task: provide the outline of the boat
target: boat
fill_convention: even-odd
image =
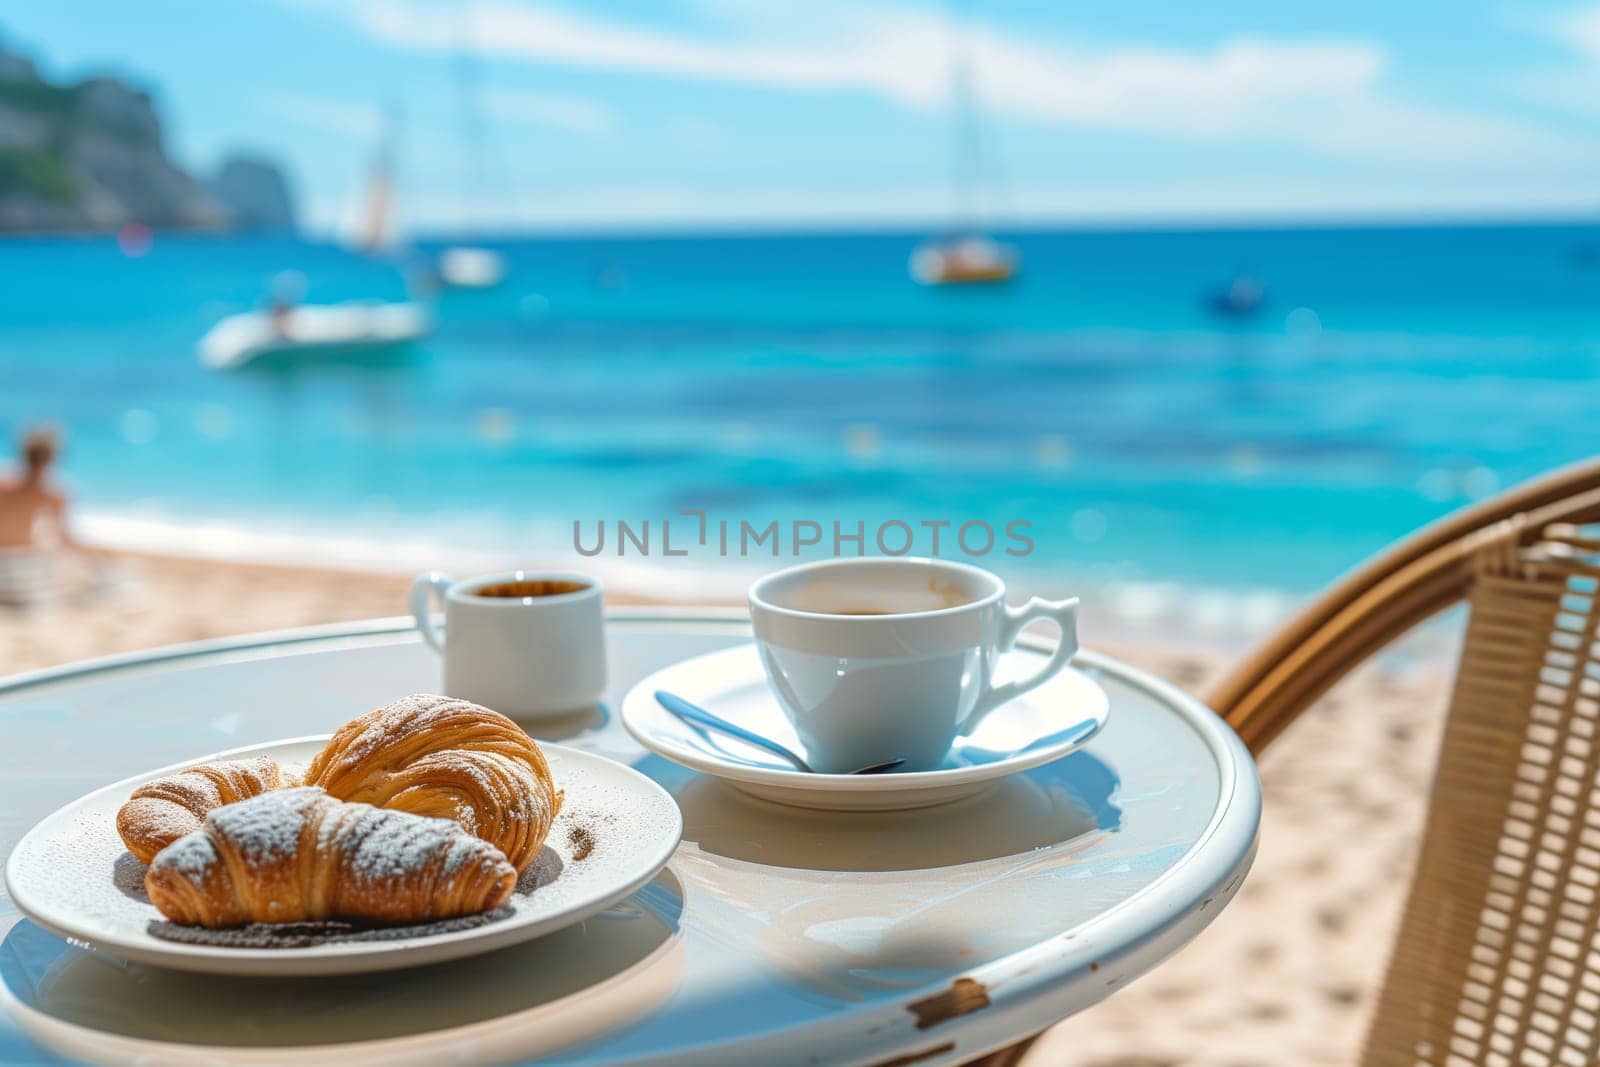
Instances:
[[[330,305],[306,305],[232,315],[218,322],[199,342],[200,361],[213,369],[235,369],[258,361],[349,356],[376,352],[408,345],[426,336],[431,326],[429,313],[419,304],[411,302],[354,302]]]
[[[504,257],[494,251],[482,248],[461,246],[448,248],[439,254],[436,265],[437,278],[442,287],[460,289],[490,289],[499,285],[505,277],[506,267]]]
[[[973,90],[969,42],[958,35],[951,37],[950,86],[952,122],[951,183],[956,222],[948,236],[924,242],[913,251],[909,264],[910,274],[919,283],[930,286],[996,284],[1011,281],[1020,269],[1021,257],[1017,248],[985,236],[977,220],[980,213],[979,196],[983,177],[981,116]]]
[[[461,230],[469,229],[475,211],[488,202],[510,207],[511,195],[509,176],[492,162],[504,163],[484,114],[481,61],[467,36],[456,58],[456,97],[459,140],[458,159],[461,165]],[[445,248],[432,260],[431,278],[441,289],[486,290],[499,286],[508,272],[504,255],[482,246],[463,244]]]
[[[911,273],[916,280],[925,285],[977,284],[1008,282],[1016,273],[1019,257],[1015,248],[978,235],[925,243],[913,252],[911,260]]]
[[[1260,280],[1250,275],[1241,273],[1226,286],[1211,292],[1206,301],[1211,311],[1220,316],[1239,319],[1251,317],[1259,310],[1266,297],[1265,287]]]

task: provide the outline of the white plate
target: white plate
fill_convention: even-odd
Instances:
[[[188,760],[107,786],[53,813],[32,829],[14,849],[5,868],[6,888],[21,913],[68,941],[124,959],[184,970],[239,975],[322,975],[376,971],[420,965],[481,953],[541,936],[593,915],[643,886],[668,862],[680,838],[683,823],[675,801],[659,786],[632,769],[597,756],[549,744],[540,745],[566,798],[545,846],[554,856],[542,855],[532,868],[543,872],[542,884],[530,890],[527,874],[510,901],[512,915],[475,928],[380,942],[331,943],[303,948],[231,948],[180,943],[155,937],[146,928],[160,914],[143,897],[143,866],[127,853],[115,829],[115,813],[136,786],[198,763],[269,755],[288,769],[300,771],[328,739],[324,736],[266,743]],[[592,828],[593,848],[578,861],[569,835],[577,827]]]
[[[970,737],[958,739],[944,767],[933,771],[859,776],[800,772],[759,748],[725,735],[703,732],[662,709],[653,696],[658,689],[677,694],[734,723],[776,741],[804,756],[803,746],[769,688],[756,646],[747,644],[686,660],[650,675],[631,689],[624,700],[620,716],[629,733],[645,747],[672,761],[719,778],[752,795],[795,806],[833,810],[897,810],[933,805],[965,797],[1004,777],[1056,760],[1082,746],[1105,724],[1109,700],[1100,686],[1085,674],[1070,667],[1046,683],[993,711]],[[1021,673],[1036,671],[1047,654],[1021,649],[1005,657],[1008,669]]]

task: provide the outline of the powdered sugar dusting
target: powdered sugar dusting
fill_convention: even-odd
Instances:
[[[438,875],[447,877],[474,863],[488,870],[507,862],[496,848],[469,834],[453,821],[378,808],[366,804],[337,802],[339,806],[319,820],[312,847],[338,857],[346,874],[372,884],[415,877],[433,866]],[[270,866],[295,854],[313,805],[328,796],[318,787],[297,787],[269,793],[212,811],[208,819],[218,833],[233,843],[248,864]],[[175,869],[197,885],[220,859],[209,832],[202,828],[179,839],[157,856],[155,864]]]
[[[439,872],[444,875],[452,874],[472,861],[505,862],[497,850],[463,830],[455,822],[358,805],[364,809],[351,829],[345,831],[343,860],[345,869],[353,876],[374,882],[411,877],[421,873],[442,856]]]
[[[208,835],[201,831],[195,831],[179,839],[158,854],[155,860],[163,866],[172,868],[196,885],[200,885],[208,872],[220,859]]]
[[[402,730],[428,730],[439,721],[458,715],[474,706],[465,701],[431,694],[415,693],[395,700],[377,711],[358,735],[351,740],[341,756],[341,761],[348,764],[361,762]]]
[[[200,818],[187,808],[175,802],[155,797],[141,797],[130,800],[123,808],[136,812],[144,836],[154,841],[175,839],[191,831],[200,824]]]
[[[267,792],[248,800],[218,808],[209,813],[207,820],[236,845],[243,857],[250,863],[267,864],[279,862],[296,852],[305,819],[306,809],[326,793],[320,788],[303,786]]]

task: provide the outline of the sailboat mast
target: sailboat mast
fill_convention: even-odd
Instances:
[[[369,253],[376,253],[390,244],[394,193],[394,158],[399,121],[397,108],[390,110],[383,138],[377,150],[368,183],[365,217],[358,238],[359,247]]]
[[[480,204],[488,192],[487,163],[488,140],[481,112],[481,71],[478,64],[472,30],[473,8],[469,5],[463,13],[462,32],[456,62],[456,95],[461,175],[459,227],[463,232],[471,228],[475,202]]]
[[[949,104],[951,127],[951,147],[952,229],[956,235],[978,233],[981,227],[982,136],[969,31],[971,25],[966,4],[956,3],[947,20],[950,62],[949,85]]]
[[[488,77],[480,45],[476,3],[464,0],[460,13],[455,62],[455,88],[459,150],[459,228],[463,233],[476,227],[481,230],[486,222],[485,211],[491,209],[517,217],[516,175],[505,153],[503,141],[497,137],[486,109]]]

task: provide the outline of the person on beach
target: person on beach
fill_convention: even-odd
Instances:
[[[68,499],[63,491],[52,484],[49,475],[58,453],[58,437],[52,429],[40,427],[23,434],[19,448],[20,470],[12,479],[0,483],[0,549],[45,549],[57,547],[77,548],[67,523]]]
[[[102,582],[105,575],[99,560],[74,540],[68,522],[68,497],[49,477],[59,451],[59,439],[53,430],[42,426],[23,434],[19,450],[20,468],[11,478],[0,478],[0,604],[27,605],[41,601],[61,590],[64,576],[59,565],[62,549],[71,549],[90,564],[93,584]]]

